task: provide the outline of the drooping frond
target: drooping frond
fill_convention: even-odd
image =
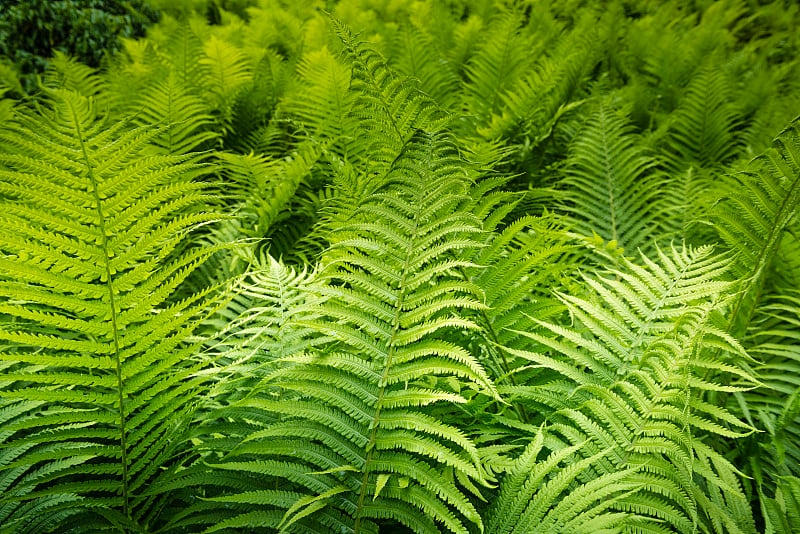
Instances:
[[[725,392],[741,392],[752,388],[757,382],[738,362],[748,358],[739,344],[716,326],[717,314],[725,310],[731,283],[720,281],[730,262],[729,256],[712,255],[710,247],[659,252],[657,262],[642,256],[643,267],[624,260],[625,269],[613,273],[617,279],[585,279],[593,294],[586,297],[561,295],[576,324],[571,328],[542,322],[545,333],[522,333],[545,348],[547,352],[511,351],[542,370],[532,386],[502,387],[528,401],[529,410],[545,414],[550,434],[560,436],[548,446],[555,451],[584,442],[584,456],[597,454],[611,446],[612,451],[594,470],[594,477],[632,469],[637,471],[622,480],[642,485],[640,489],[615,503],[613,509],[641,514],[625,531],[639,532],[637,525],[649,532],[748,532],[753,532],[753,521],[735,467],[705,442],[706,435],[736,438],[748,435],[753,428],[711,401],[709,396]]]
[[[625,120],[606,105],[601,105],[589,118],[572,144],[568,164],[567,176],[563,181],[566,203],[564,209],[570,213],[575,221],[575,230],[587,236],[596,234],[605,240],[614,241],[632,255],[638,248],[651,246],[650,241],[658,234],[660,213],[656,212],[660,181],[651,171],[656,161],[645,155]]]
[[[80,509],[85,527],[144,528],[162,508],[161,498],[145,491],[179,453],[177,436],[183,431],[202,387],[193,375],[199,364],[190,358],[197,348],[185,341],[215,297],[210,289],[181,300],[169,300],[175,288],[214,251],[196,248],[179,255],[173,254],[193,228],[211,222],[215,216],[196,209],[203,200],[202,185],[192,180],[206,171],[186,158],[141,155],[154,130],[130,130],[98,120],[90,101],[72,92],[54,91],[51,110],[25,116],[25,126],[0,134],[13,151],[0,154],[0,189],[2,196],[0,247],[0,313],[13,319],[0,327],[0,394],[4,459],[0,470],[4,488],[1,504],[4,531],[19,532],[66,528],[63,522]]]
[[[267,423],[216,467],[248,473],[255,479],[250,490],[213,498],[217,503],[236,503],[241,513],[223,521],[222,526],[255,526],[266,522],[287,532],[326,532],[322,525],[359,534],[376,531],[377,521],[392,519],[419,533],[468,532],[466,524],[481,525],[481,519],[468,494],[478,491],[473,482],[488,483],[475,447],[462,432],[427,413],[434,405],[467,402],[459,391],[424,385],[431,376],[457,377],[464,387],[495,395],[493,385],[475,359],[465,349],[442,338],[449,329],[473,329],[476,325],[459,315],[460,310],[481,308],[472,286],[455,276],[456,270],[472,265],[451,255],[479,244],[472,238],[480,233],[478,221],[468,213],[459,211],[467,186],[458,154],[442,135],[417,133],[392,167],[387,185],[369,198],[359,211],[376,216],[338,229],[342,235],[325,255],[327,267],[320,275],[324,283],[316,289],[324,301],[313,309],[322,319],[300,322],[339,341],[333,349],[286,358],[291,365],[274,372],[269,380],[276,392],[241,403],[239,407],[273,415],[274,423]],[[284,491],[274,491],[274,476]]]
[[[734,306],[728,329],[734,334],[742,334],[757,304],[755,296],[763,285],[784,233],[795,218],[800,204],[800,130],[795,120],[775,141],[774,145],[752,163],[747,172],[728,177],[728,182],[724,186],[724,194],[712,216],[712,220],[721,237],[737,254],[736,273],[743,282],[744,286]]]

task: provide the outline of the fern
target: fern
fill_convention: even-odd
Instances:
[[[204,56],[198,61],[204,73],[204,85],[207,89],[207,93],[215,102],[215,109],[220,113],[220,117],[223,128],[226,128],[231,119],[233,105],[235,97],[240,89],[253,78],[246,57],[239,49],[227,42],[212,35],[203,45]]]
[[[731,176],[723,188],[724,194],[712,216],[714,225],[720,236],[737,254],[737,275],[743,282],[743,289],[736,302],[729,323],[729,330],[736,335],[743,332],[757,304],[757,295],[763,286],[779,247],[783,235],[795,217],[800,199],[800,152],[796,120],[776,140],[774,146],[754,161],[749,171],[739,176]]]
[[[666,159],[671,168],[681,171],[685,166],[708,167],[721,165],[731,161],[737,155],[741,148],[735,134],[737,113],[731,104],[731,91],[723,73],[718,70],[703,69],[694,76],[679,107],[675,112],[666,141]]]
[[[643,154],[624,119],[607,107],[602,105],[590,117],[573,143],[569,161],[568,174],[562,183],[568,190],[566,196],[568,203],[564,208],[573,215],[576,222],[575,229],[585,235],[597,234],[605,240],[613,241],[631,253],[638,248],[647,248],[654,236],[658,234],[661,214],[652,207],[659,197],[658,189],[660,180],[649,172],[655,166],[655,161]]]
[[[351,72],[345,65],[342,65],[326,48],[313,53],[307,54],[298,66],[298,73],[304,84],[304,90],[284,101],[287,111],[292,115],[297,117],[308,136],[318,142],[339,145],[342,157],[350,158],[355,139],[353,119],[351,115],[354,102],[354,93],[350,91]]]
[[[420,90],[429,95],[435,101],[446,110],[455,111],[458,94],[458,78],[452,64],[448,62],[441,61],[442,54],[437,48],[436,42],[431,36],[417,28],[408,27],[399,34],[399,57],[395,68],[400,72],[418,81]]]
[[[216,297],[210,289],[179,301],[170,301],[171,292],[214,251],[200,248],[165,261],[192,228],[212,221],[214,217],[195,208],[203,199],[200,185],[192,180],[205,172],[186,158],[139,155],[155,131],[129,130],[99,120],[90,102],[72,92],[54,91],[51,112],[25,116],[25,126],[1,135],[14,150],[0,155],[4,169],[0,174],[5,232],[0,237],[0,308],[11,319],[0,330],[0,337],[7,345],[0,354],[4,444],[2,512],[9,532],[32,532],[41,525],[63,529],[65,520],[80,511],[84,527],[145,528],[163,507],[163,498],[145,491],[180,452],[175,437],[185,428],[203,384],[193,376],[200,364],[190,359],[197,347],[184,341]]]
[[[426,406],[444,402],[466,402],[458,392],[427,388],[418,383],[430,374],[459,376],[468,386],[495,395],[493,386],[477,362],[462,348],[441,339],[440,333],[452,328],[475,328],[473,323],[455,314],[459,309],[480,308],[469,287],[447,273],[468,263],[447,257],[449,252],[478,245],[469,237],[481,231],[472,217],[456,210],[467,185],[459,176],[460,164],[456,153],[441,135],[419,134],[413,138],[390,172],[390,183],[370,198],[359,211],[383,215],[377,222],[358,222],[341,228],[343,235],[329,251],[328,268],[320,275],[326,282],[316,290],[327,300],[315,308],[318,315],[332,319],[300,322],[340,341],[336,350],[287,358],[294,365],[274,372],[269,383],[296,397],[291,403],[268,396],[241,403],[241,407],[275,412],[278,421],[253,434],[218,467],[285,478],[302,497],[288,500],[269,489],[269,477],[258,481],[259,491],[214,498],[220,502],[257,503],[285,508],[284,518],[273,526],[288,531],[316,532],[324,525],[360,532],[374,532],[378,520],[393,519],[418,532],[440,532],[437,522],[450,532],[468,532],[465,522],[481,525],[481,518],[465,491],[443,474],[450,471],[467,491],[478,492],[469,479],[487,484],[475,447],[460,431],[426,414]],[[225,521],[227,527],[257,526],[270,508],[256,514],[248,512]]]
[[[551,323],[541,323],[546,332],[523,334],[548,348],[548,352],[510,351],[541,369],[540,386],[506,386],[499,389],[530,401],[530,411],[545,412],[551,433],[559,435],[549,446],[555,450],[587,441],[585,455],[594,455],[611,446],[612,451],[595,471],[595,477],[632,469],[636,472],[619,480],[642,485],[637,493],[621,498],[611,509],[642,515],[625,530],[637,531],[637,523],[650,532],[690,532],[697,528],[706,532],[752,532],[753,524],[735,468],[703,441],[706,435],[738,438],[753,432],[750,426],[705,399],[714,392],[747,390],[756,384],[755,379],[735,362],[746,357],[740,345],[716,326],[716,314],[724,310],[730,283],[719,281],[730,260],[724,256],[713,256],[707,248],[659,252],[658,264],[643,257],[646,268],[625,261],[625,270],[613,273],[620,279],[585,280],[593,292],[585,297],[562,295],[562,299],[579,326],[567,328]],[[594,495],[598,500],[613,497],[611,484],[607,492]],[[730,378],[737,378],[739,385],[729,385]]]
[[[521,77],[528,59],[532,54],[531,49],[534,45],[530,36],[521,30],[522,19],[519,12],[512,9],[498,15],[485,31],[480,48],[472,57],[466,68],[466,72],[470,83],[465,87],[467,111],[480,123],[488,121],[500,108],[505,90]]]
[[[606,450],[570,465],[570,456],[580,450],[581,444],[559,450],[542,459],[539,457],[544,447],[544,431],[539,431],[520,457],[516,459],[503,481],[502,491],[488,513],[487,531],[499,534],[532,532],[551,533],[602,533],[620,532],[623,522],[628,517],[626,513],[609,511],[622,498],[638,489],[638,483],[630,481],[632,470],[604,474],[584,484],[576,485],[578,479],[612,451]],[[559,469],[561,463],[568,464]]]
[[[342,41],[353,67],[351,87],[358,93],[352,112],[360,127],[357,135],[367,143],[367,161],[376,167],[374,175],[383,172],[399,154],[400,147],[404,146],[417,129],[435,130],[443,125],[447,118],[444,112],[412,83],[398,76],[387,66],[382,56],[354,38],[347,26],[333,18],[332,24],[337,35]]]
[[[60,51],[56,51],[49,63],[44,78],[44,83],[46,87],[64,89],[74,91],[86,97],[95,96],[103,90],[103,83],[94,69],[82,64]]]
[[[800,526],[800,413],[798,183],[800,160],[795,120],[762,155],[748,162],[798,110],[798,8],[790,2],[629,2],[445,2],[340,0],[320,9],[320,2],[152,0],[164,15],[143,40],[122,39],[123,49],[96,71],[57,53],[35,94],[20,89],[25,66],[0,64],[0,532],[270,532],[335,534],[436,533],[783,534]]]
[[[217,134],[209,129],[213,122],[213,118],[207,111],[207,107],[200,98],[190,93],[180,85],[174,75],[170,75],[165,82],[157,82],[143,90],[139,99],[135,102],[134,121],[137,125],[161,127],[160,134],[151,141],[163,154],[181,155],[201,150],[211,145]]]

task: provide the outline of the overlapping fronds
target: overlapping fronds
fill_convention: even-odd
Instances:
[[[305,270],[299,272],[268,255],[253,258],[249,272],[237,288],[236,295],[221,312],[209,323],[217,333],[214,350],[224,356],[227,373],[236,373],[237,387],[231,387],[229,377],[224,389],[252,395],[254,385],[270,372],[272,363],[307,351],[328,340],[310,329],[292,323],[315,318],[310,309],[312,299],[310,288],[314,280],[314,274]]]
[[[44,532],[378,534],[590,534],[785,534],[800,529],[800,221],[800,134],[795,120],[766,152],[748,163],[800,109],[800,8],[789,0],[499,1],[348,0],[305,2],[278,0],[147,0],[163,14],[142,39],[129,39],[95,71],[57,52],[40,84],[21,84],[26,67],[0,59],[0,534]],[[0,56],[8,35],[0,9]]]
[[[535,57],[541,44],[533,41],[530,33],[522,31],[523,18],[520,10],[510,9],[494,17],[496,18],[480,32],[481,43],[479,49],[471,58],[465,69],[468,76],[469,83],[464,88],[467,111],[479,124],[488,122],[492,114],[497,113],[502,105],[505,92],[522,76],[531,57]]]
[[[779,488],[774,498],[768,500],[764,510],[765,524],[765,532],[769,534],[778,533],[785,533],[797,531],[800,526],[800,478],[794,477],[786,477],[780,481]]]
[[[231,517],[217,526],[229,528],[269,524],[288,532],[326,532],[324,527],[361,533],[377,531],[376,521],[392,519],[419,533],[468,532],[467,523],[480,527],[482,520],[468,494],[479,494],[474,484],[488,484],[474,444],[459,430],[426,413],[433,404],[467,402],[461,392],[422,385],[431,376],[456,376],[463,387],[495,396],[494,387],[476,360],[463,348],[442,338],[447,330],[476,328],[459,310],[481,308],[473,286],[456,276],[456,269],[472,265],[451,255],[479,245],[480,222],[468,213],[456,210],[468,188],[457,151],[442,135],[418,133],[391,169],[390,182],[359,209],[379,217],[340,228],[343,235],[326,255],[328,259],[317,293],[325,300],[313,309],[322,319],[300,322],[340,341],[332,350],[285,358],[292,365],[274,372],[269,380],[278,392],[241,402],[241,407],[277,414],[278,421],[254,433],[217,468],[248,473],[258,480],[249,491],[218,497],[213,500],[256,510]],[[272,477],[284,479],[277,492]]]
[[[212,221],[215,216],[196,209],[203,200],[201,185],[193,181],[206,171],[186,158],[141,155],[154,130],[129,130],[98,120],[91,102],[70,91],[54,91],[51,110],[25,116],[25,126],[2,134],[12,151],[1,154],[0,189],[2,197],[0,244],[0,313],[9,318],[0,328],[2,342],[0,382],[3,453],[2,468],[3,492],[0,505],[4,533],[66,528],[62,522],[80,509],[84,527],[146,528],[163,505],[162,499],[145,491],[170,463],[202,386],[193,376],[198,364],[191,359],[197,347],[184,342],[215,297],[210,289],[176,302],[170,298],[178,285],[214,251],[198,248],[179,255],[173,254],[192,228]]]
[[[755,386],[755,379],[736,363],[748,357],[737,342],[716,326],[718,313],[725,311],[731,284],[720,280],[730,264],[730,256],[713,254],[711,248],[658,251],[658,262],[642,257],[643,267],[624,260],[625,269],[613,273],[616,279],[585,280],[592,291],[587,297],[561,295],[576,324],[572,328],[541,322],[546,333],[523,333],[546,348],[547,352],[511,351],[542,370],[534,386],[502,387],[527,400],[530,409],[544,414],[553,440],[547,445],[555,452],[565,447],[582,444],[582,455],[587,458],[612,448],[595,467],[592,477],[635,469],[620,481],[642,485],[639,490],[619,499],[611,509],[639,515],[625,530],[632,532],[754,532],[753,519],[735,467],[705,442],[705,436],[722,436],[733,439],[748,435],[754,429],[708,399],[721,392],[742,392]]]
[[[209,76],[209,72],[212,65],[208,62],[205,70],[199,67],[204,58],[203,36],[204,32],[203,23],[197,19],[192,19],[184,23],[172,22],[165,37],[163,47],[169,51],[168,58],[171,72],[184,87],[201,87],[204,76]]]
[[[442,60],[442,52],[437,49],[437,43],[431,35],[414,27],[407,27],[398,35],[398,60],[395,67],[399,72],[417,81],[420,89],[446,110],[453,111],[458,101],[459,80],[452,63]]]
[[[288,208],[292,198],[300,183],[316,159],[317,153],[312,145],[304,145],[305,152],[279,160],[255,154],[242,155],[229,153],[220,153],[221,170],[227,184],[221,191],[231,200],[236,203],[238,215],[242,220],[242,232],[251,237],[264,238],[277,220],[282,212]]]
[[[632,255],[639,247],[648,248],[652,243],[652,239],[658,234],[661,215],[657,210],[660,180],[653,172],[656,161],[646,155],[623,117],[605,105],[601,105],[588,119],[572,145],[568,162],[567,176],[561,184],[566,188],[564,209],[573,215],[575,222],[575,230],[585,235],[597,234],[605,240],[614,241]]]
[[[594,476],[589,472],[613,451],[608,449],[573,463],[571,456],[581,450],[581,443],[543,456],[544,444],[544,431],[540,430],[524,451],[514,462],[503,481],[501,493],[489,511],[486,531],[498,534],[520,534],[532,532],[554,534],[590,534],[620,532],[629,514],[612,510],[620,499],[636,491],[640,487],[639,482],[631,480],[634,470],[625,470]],[[580,484],[580,478],[587,478],[588,482]],[[602,464],[596,468],[602,472]]]
[[[797,382],[797,377],[800,373],[800,350],[797,345],[800,331],[800,296],[796,290],[788,290],[767,300],[757,309],[750,327],[749,352],[759,359],[759,364],[756,368],[763,386],[736,399],[730,399],[733,409],[747,408],[746,415],[754,426],[764,429],[765,433],[754,437],[754,448],[742,449],[750,455],[749,468],[757,467],[759,485],[763,485],[762,491],[773,492],[781,476],[800,476],[800,386]]]
[[[540,291],[544,286],[553,289],[560,285],[561,279],[569,276],[569,271],[577,268],[564,258],[575,247],[562,228],[558,217],[550,215],[541,217],[523,217],[513,222],[498,232],[492,234],[485,247],[479,250],[473,261],[481,268],[471,269],[477,273],[470,280],[482,289],[486,306],[478,314],[488,342],[485,349],[491,358],[488,366],[497,376],[505,378],[515,370],[502,347],[518,348],[515,342],[520,336],[519,331],[526,331],[536,327],[534,317],[544,320],[561,311],[562,307],[549,291]],[[509,379],[515,384],[513,374]]]
[[[742,334],[757,304],[756,295],[762,288],[785,231],[791,222],[795,219],[800,201],[800,131],[795,120],[775,141],[774,145],[752,163],[748,171],[728,177],[728,182],[724,184],[723,195],[711,217],[716,229],[723,240],[737,253],[736,273],[744,285],[730,317],[729,328],[733,334]]]
[[[435,130],[446,121],[447,115],[432,99],[420,91],[416,84],[398,75],[389,68],[381,55],[353,37],[349,28],[334,18],[332,24],[337,35],[342,41],[352,67],[351,87],[357,96],[352,109],[358,124],[357,136],[367,147],[367,162],[375,168],[370,173],[381,174],[386,172],[391,164],[416,130]]]
[[[344,158],[358,158],[362,140],[356,138],[355,126],[352,112],[356,94],[350,90],[351,73],[349,68],[334,57],[327,49],[323,49],[306,55],[298,66],[298,73],[303,82],[303,90],[297,94],[291,95],[284,101],[285,109],[300,122],[302,130],[308,137],[319,143],[323,143],[340,154]]]
[[[555,46],[547,47],[530,67],[499,95],[502,104],[477,131],[486,138],[504,137],[523,146],[527,152],[549,137],[561,116],[578,105],[576,101],[577,90],[586,74],[596,63],[599,57],[596,52],[600,36],[596,29],[597,22],[594,17],[587,17],[579,22],[571,32],[556,41]]]

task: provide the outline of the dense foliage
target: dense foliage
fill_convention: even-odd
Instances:
[[[118,50],[120,37],[143,37],[146,27],[158,20],[158,12],[141,0],[23,0],[1,0],[0,6],[0,57],[10,62],[19,74],[24,88],[31,90],[35,88],[35,75],[44,72],[53,53],[57,51],[72,56],[93,67],[99,67],[104,55]]]
[[[800,9],[792,1],[580,1],[387,0],[203,2],[150,2],[165,14],[143,39],[122,38],[122,48],[98,71],[60,52],[50,60],[40,90],[23,99],[10,70],[0,92],[0,533],[87,532],[487,533],[790,533],[800,531],[800,119]]]

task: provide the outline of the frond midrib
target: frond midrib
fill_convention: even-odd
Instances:
[[[375,403],[376,409],[368,442],[366,446],[367,453],[355,517],[354,534],[360,534],[361,514],[366,496],[368,478],[370,474],[368,467],[372,459],[375,448],[374,447],[378,429],[378,421],[381,414],[382,402],[387,390],[387,381],[395,351],[395,341],[400,331],[401,319],[406,292],[406,281],[410,268],[411,259],[414,248],[414,241],[419,227],[420,209],[420,202],[415,202],[414,224],[410,231],[410,235],[407,244],[402,272],[398,287],[399,295],[394,304],[395,312],[392,322],[391,333],[386,345],[387,353],[383,371],[380,381],[380,388]]]
[[[103,266],[105,271],[105,283],[108,293],[113,340],[116,377],[116,385],[118,401],[118,411],[120,416],[119,437],[121,459],[123,514],[129,518],[128,467],[126,439],[126,417],[124,401],[124,386],[122,380],[122,369],[118,319],[113,284],[112,271],[110,263],[111,252],[109,248],[109,237],[106,232],[105,225],[105,217],[102,206],[97,178],[94,174],[94,169],[88,153],[78,113],[70,99],[64,99],[65,103],[69,106],[72,122],[74,123],[88,177],[90,181],[98,218],[98,225],[101,236],[101,247],[104,252]]]

